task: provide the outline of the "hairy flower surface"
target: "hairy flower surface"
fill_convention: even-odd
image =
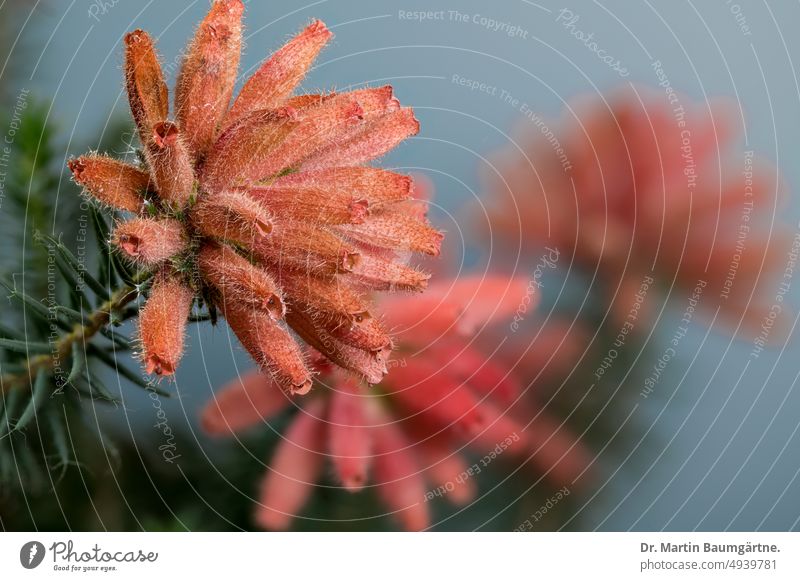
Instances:
[[[405,530],[420,530],[431,526],[430,499],[441,496],[460,506],[469,502],[475,497],[478,473],[501,455],[520,464],[530,459],[540,473],[559,486],[572,483],[587,471],[592,459],[577,438],[543,408],[531,409],[522,395],[525,388],[511,367],[500,364],[495,352],[489,356],[476,343],[476,336],[494,323],[511,318],[529,289],[527,280],[497,276],[469,277],[434,284],[423,297],[391,296],[382,301],[386,325],[398,331],[397,359],[391,360],[392,372],[380,385],[365,393],[351,378],[328,364],[319,364],[320,378],[331,387],[302,400],[271,460],[269,470],[261,482],[256,518],[259,525],[268,529],[287,529],[302,509],[329,463],[342,486],[353,493],[372,486],[386,507]],[[264,423],[292,406],[292,401],[257,373],[248,373],[219,390],[203,411],[202,422],[205,431],[213,435],[229,435]]]
[[[339,93],[292,95],[332,33],[317,20],[265,61],[233,98],[242,41],[242,0],[216,0],[189,45],[178,76],[174,100],[174,118],[170,120],[168,91],[151,36],[139,29],[125,36],[125,87],[142,146],[142,164],[134,166],[94,153],[69,162],[75,181],[100,203],[136,216],[117,225],[112,241],[120,253],[138,265],[158,275],[141,321],[142,358],[147,371],[163,375],[174,373],[182,353],[184,327],[190,310],[185,297],[200,297],[221,312],[246,349],[280,387],[289,392],[304,393],[310,388],[312,372],[294,333],[339,366],[374,383],[382,379],[391,342],[366,297],[374,290],[424,290],[429,276],[408,264],[409,251],[437,256],[442,237],[409,203],[414,189],[410,177],[366,165],[419,131],[412,109],[401,107],[388,86]]]
[[[509,249],[529,253],[546,246],[557,248],[569,263],[597,272],[598,279],[616,298],[611,314],[623,321],[648,275],[653,276],[657,285],[692,297],[699,281],[707,285],[701,302],[712,314],[717,306],[731,321],[761,324],[777,270],[788,249],[786,231],[778,219],[785,190],[777,168],[751,151],[736,151],[741,115],[735,107],[721,100],[697,102],[685,95],[632,85],[605,96],[591,96],[576,100],[561,119],[517,133],[514,144],[496,156],[486,180],[491,197],[487,212],[476,219],[490,226],[492,238]]]

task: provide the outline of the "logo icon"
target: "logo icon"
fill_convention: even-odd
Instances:
[[[45,556],[45,548],[43,544],[37,541],[30,541],[23,545],[20,551],[20,561],[23,567],[27,569],[33,569],[40,565]]]

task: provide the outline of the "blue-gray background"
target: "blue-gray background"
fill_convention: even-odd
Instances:
[[[738,99],[747,121],[747,145],[778,164],[793,192],[800,188],[800,92],[794,60],[800,58],[796,24],[800,19],[800,6],[797,2],[655,1],[574,1],[564,4],[521,0],[448,2],[319,0],[311,3],[246,1],[247,40],[242,70],[248,72],[312,17],[323,19],[337,35],[304,85],[308,88],[341,88],[360,83],[391,83],[403,103],[414,105],[423,128],[419,137],[392,153],[386,163],[424,172],[435,181],[439,207],[433,217],[458,240],[460,210],[481,192],[478,176],[481,157],[507,142],[506,132],[523,121],[521,113],[494,96],[452,83],[454,74],[506,90],[544,115],[558,115],[565,101],[580,93],[604,91],[624,82],[657,83],[650,63],[660,59],[673,86],[695,98],[723,94]],[[649,433],[629,458],[602,457],[610,475],[597,483],[601,491],[580,514],[585,529],[798,529],[800,456],[797,424],[800,396],[795,384],[799,368],[792,343],[769,352],[741,374],[751,346],[731,338],[722,327],[709,333],[696,324],[658,388],[660,396],[646,400],[637,411]],[[37,98],[52,100],[52,118],[72,143],[63,143],[64,155],[97,140],[108,121],[127,114],[121,81],[121,39],[125,32],[140,26],[157,36],[161,55],[173,79],[180,51],[207,7],[208,1],[80,0],[38,1],[0,6],[0,18],[14,17],[19,33],[2,73],[8,94],[29,88]],[[193,331],[187,356],[176,379],[182,399],[165,404],[174,422],[194,422],[197,409],[221,383],[250,365],[225,331]],[[563,7],[580,16],[579,29],[594,33],[597,43],[624,64],[631,74],[623,80],[555,20]],[[124,422],[146,428],[154,416],[148,400],[128,399]],[[476,14],[518,26],[522,32],[514,37],[472,21]],[[444,20],[420,22],[399,17],[401,12],[445,10]],[[793,198],[784,219],[794,226],[797,206]],[[468,16],[466,24],[450,18],[452,9]],[[674,327],[665,323],[662,336]]]

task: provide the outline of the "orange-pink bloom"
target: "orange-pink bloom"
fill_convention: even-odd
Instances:
[[[390,514],[407,530],[421,530],[431,526],[430,500],[441,495],[459,505],[470,502],[476,494],[475,472],[467,453],[506,455],[519,463],[529,458],[539,471],[557,485],[571,484],[588,470],[592,460],[582,444],[544,409],[531,409],[522,395],[526,388],[511,367],[502,365],[479,346],[476,337],[496,322],[510,319],[529,290],[527,280],[495,276],[469,276],[433,285],[423,297],[392,295],[381,301],[386,326],[399,332],[391,375],[365,393],[351,377],[319,360],[316,367],[329,389],[317,389],[312,397],[304,398],[277,448],[261,484],[255,521],[267,529],[287,529],[303,508],[315,485],[329,463],[342,486],[353,493],[373,486]],[[264,423],[291,406],[293,402],[257,373],[249,373],[223,387],[202,412],[202,426],[211,435],[227,435]]]
[[[495,157],[491,170],[486,172],[488,214],[476,218],[491,227],[490,235],[511,253],[549,245],[560,250],[565,265],[577,265],[596,273],[615,305],[612,314],[623,320],[645,276],[654,275],[655,285],[690,296],[700,280],[708,284],[701,304],[712,309],[717,306],[734,321],[760,322],[764,314],[760,304],[785,251],[785,229],[776,220],[784,188],[776,167],[753,153],[736,147],[740,115],[736,109],[722,100],[695,102],[685,95],[628,85],[607,96],[577,99],[559,120],[526,127],[516,135],[515,142]]]
[[[190,310],[185,297],[199,297],[221,312],[248,351],[284,390],[302,394],[310,388],[312,372],[292,330],[331,361],[374,383],[382,379],[391,342],[366,297],[374,290],[424,290],[429,276],[408,264],[408,251],[437,255],[442,236],[420,214],[406,210],[414,188],[409,177],[366,165],[420,130],[412,110],[401,107],[389,86],[345,92],[292,96],[332,33],[317,20],[264,62],[234,99],[233,95],[242,41],[242,0],[216,0],[190,43],[178,75],[173,120],[169,118],[168,90],[152,38],[140,29],[125,36],[125,85],[142,146],[143,162],[136,166],[94,154],[69,161],[75,181],[102,204],[137,216],[118,225],[112,241],[121,254],[158,277],[151,293],[161,302],[144,309],[139,331],[145,370],[166,376],[173,374],[182,353],[183,328]],[[169,298],[159,294],[168,280],[173,293]]]

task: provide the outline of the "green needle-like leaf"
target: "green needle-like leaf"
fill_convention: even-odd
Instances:
[[[64,244],[50,236],[46,235],[41,235],[47,240],[54,245],[55,250],[64,258],[71,267],[81,273],[81,278],[92,290],[99,297],[104,300],[108,300],[110,296],[108,288],[103,285],[86,270],[84,266],[80,261]]]
[[[36,417],[43,403],[48,399],[50,391],[50,375],[44,371],[40,371],[35,379],[31,397],[27,406],[17,421],[13,429],[16,431],[24,429],[31,420]]]
[[[47,343],[12,339],[0,338],[0,348],[5,349],[19,353],[47,353],[51,351],[51,345]]]

